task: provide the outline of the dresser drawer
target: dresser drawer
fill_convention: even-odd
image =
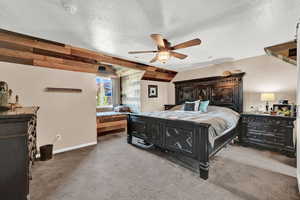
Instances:
[[[266,133],[262,134],[261,134],[257,132],[248,132],[247,138],[251,141],[262,143],[276,145],[282,146],[285,145],[285,138],[283,137],[278,136],[271,134]]]
[[[293,128],[294,127],[294,123],[293,120],[289,120],[284,118],[272,117],[264,117],[244,116],[242,120],[243,123],[252,124],[250,125],[256,126],[263,125],[278,126],[289,127]]]
[[[27,122],[21,121],[20,122],[16,122],[0,123],[0,138],[7,137],[23,136],[27,134],[27,126],[28,126]]]
[[[291,132],[292,130],[293,129],[285,127],[277,126],[273,126],[264,124],[260,124],[256,123],[255,124],[249,123],[247,126],[248,131],[253,131],[271,134],[284,137],[286,134]]]

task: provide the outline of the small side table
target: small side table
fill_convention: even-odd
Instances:
[[[165,104],[164,107],[165,110],[168,110],[176,106],[175,104]]]

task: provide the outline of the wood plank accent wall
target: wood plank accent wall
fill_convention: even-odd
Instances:
[[[98,69],[99,65],[105,67],[108,72],[114,73],[112,66],[107,64],[117,65],[137,70],[141,70],[146,71],[142,80],[170,81],[174,78],[177,72],[156,67],[111,56],[101,53],[77,47],[43,39],[22,34],[0,29],[0,61],[22,64],[65,70],[74,71],[93,73],[99,73]]]
[[[292,41],[276,45],[268,47],[265,48],[265,52],[269,55],[274,56],[284,61],[294,65],[297,65],[297,43],[294,39],[294,41]]]

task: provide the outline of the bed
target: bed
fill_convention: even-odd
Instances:
[[[210,100],[210,107],[207,114],[200,114],[195,112],[178,110],[159,112],[130,114],[128,117],[128,127],[127,142],[132,145],[132,137],[136,137],[143,140],[147,143],[153,144],[160,149],[171,151],[193,158],[199,162],[199,167],[200,177],[206,180],[209,174],[209,159],[235,138],[238,134],[238,124],[239,114],[243,109],[243,80],[244,72],[226,77],[213,77],[176,82],[174,82],[175,86],[176,104],[180,105],[187,101],[194,101],[200,99]],[[226,126],[217,131],[218,127],[221,123],[216,123],[216,119],[223,120],[222,124],[227,122]],[[231,122],[225,118],[227,112],[232,117],[236,116],[235,123]]]

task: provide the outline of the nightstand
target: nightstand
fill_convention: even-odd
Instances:
[[[175,104],[165,104],[164,107],[165,110],[168,110],[176,106]]]
[[[281,152],[286,155],[290,157],[295,157],[295,146],[293,140],[293,133],[295,117],[276,116],[272,115],[265,114],[243,113],[241,115],[241,130],[239,134],[239,140],[242,145],[248,146],[252,146],[266,148],[272,150]]]

